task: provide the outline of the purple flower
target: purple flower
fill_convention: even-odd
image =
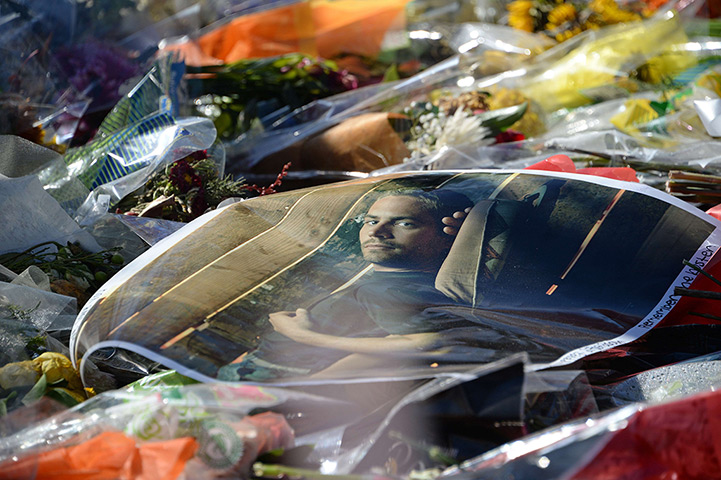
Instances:
[[[60,48],[55,55],[58,62],[72,85],[79,91],[84,93],[93,99],[93,107],[97,109],[114,105],[120,98],[119,88],[129,79],[139,74],[141,70],[140,66],[120,50],[96,41],[90,41],[85,43],[72,45]]]

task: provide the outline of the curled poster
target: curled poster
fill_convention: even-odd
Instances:
[[[702,271],[713,271],[720,238],[716,219],[648,186],[589,176],[531,171],[438,171],[376,177],[255,198],[207,214],[154,246],[106,284],[84,307],[72,331],[71,357],[87,359],[97,349],[108,347],[129,349],[196,379],[282,383],[431,375],[481,365],[525,351],[535,368],[570,364],[586,356],[633,341],[661,323],[714,323],[713,301],[700,300],[687,292],[715,288]]]

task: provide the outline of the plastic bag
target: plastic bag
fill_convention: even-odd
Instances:
[[[296,170],[370,171],[390,165],[402,163],[404,159],[447,145],[461,144],[467,142],[493,142],[493,136],[513,123],[525,113],[528,107],[522,102],[494,110],[485,105],[482,92],[468,93],[473,97],[459,101],[460,107],[453,104],[453,98],[464,92],[454,84],[462,78],[471,79],[459,67],[459,60],[457,56],[438,64],[406,80],[349,93],[312,104],[276,122],[276,127],[266,133],[250,136],[229,149],[229,172],[277,172],[282,164],[291,161]],[[442,108],[432,98],[447,101]]]
[[[666,404],[647,407],[642,404],[637,404],[612,412],[600,417],[557,427],[533,437],[507,445],[452,472],[449,477],[494,478],[618,478],[620,474],[638,478],[663,475],[689,479],[718,477],[713,468],[719,460],[714,447],[717,442],[714,429],[716,418],[715,413],[719,396],[717,392],[708,392]]]
[[[18,178],[1,178],[0,200],[3,204],[1,218],[4,226],[2,234],[0,253],[17,251],[21,252],[27,249],[31,249],[39,244],[54,241],[64,245],[68,242],[79,242],[86,250],[98,252],[100,248],[96,241],[75,222],[48,193],[44,191],[38,179],[32,175]]]
[[[61,451],[81,449],[90,444],[105,445],[104,436],[121,432],[140,446],[192,437],[197,444],[194,458],[186,464],[185,474],[194,478],[245,478],[253,461],[262,453],[272,450],[286,450],[277,460],[292,473],[294,468],[310,466],[326,474],[387,470],[388,474],[406,474],[421,465],[444,465],[456,458],[467,458],[523,433],[521,415],[523,395],[525,356],[518,356],[492,364],[439,373],[437,378],[341,385],[320,384],[302,389],[259,388],[241,384],[227,385],[197,384],[172,372],[151,376],[118,391],[103,393],[73,408],[6,436],[0,442],[0,457],[4,475],[37,465],[38,472],[43,471],[46,461]],[[270,454],[260,469],[274,467]],[[68,471],[82,471],[79,465],[70,465]],[[442,421],[454,417],[454,423]],[[466,428],[470,422],[475,428]]]
[[[351,413],[345,402],[304,393],[239,385],[212,385],[190,384],[180,378],[170,379],[166,376],[149,378],[124,390],[103,393],[71,409],[3,437],[0,443],[0,458],[3,463],[3,478],[18,478],[10,474],[23,467],[44,469],[46,461],[63,449],[78,449],[94,443],[99,448],[107,444],[103,436],[122,434],[142,449],[157,442],[169,442],[191,437],[197,445],[178,472],[187,467],[186,475],[193,478],[243,478],[248,475],[251,465],[258,455],[273,450],[288,449],[294,446],[296,431],[303,432],[309,428],[323,431],[328,428],[320,413],[335,414]],[[292,428],[282,414],[270,412],[270,408],[283,412],[298,426]],[[68,465],[69,471],[83,474],[83,465]],[[98,461],[91,455],[86,461]],[[303,418],[303,414],[308,415],[310,423]]]

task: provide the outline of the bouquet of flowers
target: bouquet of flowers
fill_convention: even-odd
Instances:
[[[651,0],[620,5],[614,0],[594,0],[588,1],[558,0],[513,0],[506,4],[508,25],[519,30],[542,33],[557,41],[562,42],[584,31],[598,29],[605,26],[638,21],[649,17],[660,7],[665,4],[668,0]]]
[[[232,141],[251,128],[257,121],[279,110],[294,110],[314,100],[357,88],[357,80],[345,70],[340,69],[334,62],[317,59],[298,53],[271,58],[242,60],[227,64],[187,68],[189,93],[192,100],[194,113],[210,118],[214,121],[220,140]]]

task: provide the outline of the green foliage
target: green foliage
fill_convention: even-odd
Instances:
[[[21,273],[29,267],[34,266],[39,268],[52,279],[62,279],[78,281],[82,283],[88,282],[88,286],[98,287],[103,283],[96,279],[95,272],[102,271],[110,276],[120,269],[123,262],[118,263],[118,247],[98,252],[89,252],[83,249],[80,245],[69,242],[65,245],[52,241],[48,241],[31,247],[21,252],[11,252],[0,255],[0,264],[16,273]],[[17,311],[16,315],[30,312]]]
[[[512,125],[524,115],[528,107],[528,103],[525,102],[520,105],[499,109],[486,111],[475,116],[481,120],[482,127],[483,126],[491,130],[491,135],[495,135],[499,133]]]
[[[47,388],[48,384],[46,375],[42,374],[35,384],[27,394],[23,397],[22,402],[26,406],[36,402],[43,396],[45,395]]]
[[[293,110],[315,100],[348,90],[356,86],[354,78],[343,71],[332,61],[317,59],[298,53],[277,57],[254,59],[246,59],[227,64],[198,67],[187,67],[189,92],[194,101],[197,113],[213,119],[220,139],[229,140],[249,130],[256,119],[284,107]]]

